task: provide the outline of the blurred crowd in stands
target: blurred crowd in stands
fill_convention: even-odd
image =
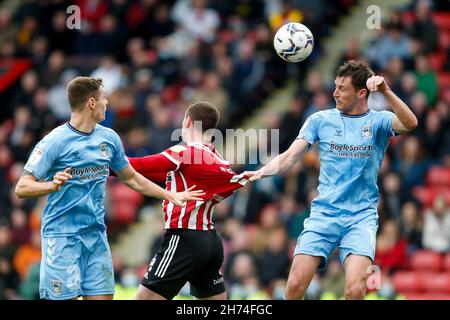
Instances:
[[[263,127],[280,129],[280,153],[290,145],[307,117],[317,111],[335,107],[332,99],[333,83],[326,83],[319,72],[308,67],[322,57],[320,39],[332,35],[329,28],[358,1],[250,0],[246,1],[192,0],[80,0],[73,2],[81,8],[81,30],[67,28],[67,8],[73,1],[53,0],[47,1],[25,0],[14,10],[0,6],[0,29],[9,30],[11,35],[0,40],[0,67],[5,68],[26,62],[27,68],[5,86],[1,85],[0,134],[0,299],[38,299],[40,248],[40,217],[45,199],[25,200],[15,197],[14,186],[35,143],[56,126],[66,121],[71,116],[64,85],[76,75],[102,76],[109,96],[107,119],[101,124],[115,129],[122,138],[128,156],[141,156],[159,152],[178,141],[171,141],[171,133],[180,125],[186,107],[192,100],[207,100],[218,106],[221,113],[221,129],[238,127],[256,111],[271,93],[292,78],[300,83],[286,114],[268,113]],[[384,276],[378,296],[393,298],[396,294],[395,281],[389,281],[397,271],[410,269],[410,259],[416,253],[425,250],[448,256],[450,252],[450,65],[450,9],[439,1],[418,0],[391,13],[366,47],[360,47],[357,35],[350,41],[339,63],[351,59],[367,60],[410,107],[419,119],[419,126],[412,134],[393,138],[385,156],[379,178],[380,198],[376,262]],[[217,206],[214,214],[215,226],[224,238],[225,254],[224,275],[230,299],[281,299],[297,237],[301,233],[304,221],[309,215],[309,204],[316,195],[319,162],[317,153],[313,148],[286,176],[269,178],[247,186]],[[272,44],[274,31],[286,21],[300,21],[311,29],[315,37],[315,50],[307,63],[288,65],[274,54]],[[114,180],[108,186],[106,206],[110,240],[114,241],[123,228],[137,220],[141,207],[156,204],[153,200],[127,194]],[[326,270],[317,274],[307,292],[307,298],[341,298],[343,294],[343,273],[337,256],[333,255]],[[132,298],[146,266],[126,266],[118,255],[113,257],[119,298]],[[379,111],[387,108],[382,96],[372,94],[368,106]],[[252,170],[256,166],[245,166],[236,170]]]

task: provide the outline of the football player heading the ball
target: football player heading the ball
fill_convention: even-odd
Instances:
[[[256,171],[244,173],[253,181],[269,176],[286,173],[314,143],[318,142],[318,149],[320,160],[320,170],[318,191],[319,195],[312,201],[310,218],[305,220],[303,233],[299,236],[285,292],[285,299],[301,299],[317,270],[325,267],[328,257],[338,246],[340,250],[339,256],[345,272],[345,299],[363,299],[366,289],[366,282],[370,274],[370,268],[374,260],[378,222],[378,195],[377,180],[379,169],[391,136],[412,131],[418,124],[417,119],[407,105],[392,92],[383,77],[375,75],[368,65],[362,62],[349,61],[338,68],[335,80],[335,89],[333,95],[337,108],[318,112],[312,115],[306,120],[297,137],[288,150],[274,158],[270,163]],[[394,112],[385,111],[377,112],[369,109],[367,100],[370,91],[378,91],[383,94]]]

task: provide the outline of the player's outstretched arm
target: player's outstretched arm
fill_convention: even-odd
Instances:
[[[173,203],[178,206],[184,206],[186,201],[194,200],[196,201],[200,201],[204,200],[200,197],[206,193],[201,190],[197,190],[193,191],[195,186],[190,187],[190,188],[183,192],[175,193],[164,189],[160,187],[154,183],[148,180],[139,173],[135,171],[131,165],[129,165],[124,169],[116,173],[121,181],[131,188],[147,196],[167,200]]]
[[[265,177],[276,175],[281,175],[289,171],[299,159],[302,154],[308,149],[309,143],[303,139],[296,139],[291,145],[288,150],[277,156],[273,159],[266,165],[260,169],[256,171],[247,171],[243,174],[250,177],[249,181],[255,181]]]
[[[410,132],[416,128],[418,124],[418,120],[414,114],[410,109],[390,88],[386,83],[384,78],[380,76],[373,76],[368,79],[366,83],[367,87],[370,91],[378,91],[385,95],[386,98],[393,110],[395,115],[392,121],[392,127],[395,132],[399,134]]]
[[[61,172],[57,172],[54,176],[52,181],[43,182],[39,182],[35,176],[25,170],[24,171],[17,184],[15,190],[15,192],[19,198],[23,198],[36,197],[46,195],[52,192],[58,191],[68,180],[72,178],[70,173],[71,169],[68,168]]]

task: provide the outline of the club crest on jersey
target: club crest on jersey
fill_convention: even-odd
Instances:
[[[51,287],[53,292],[57,295],[61,295],[62,291],[62,281],[58,280],[51,280]]]
[[[363,138],[372,138],[372,127],[371,125],[367,125],[362,127],[361,131]]]
[[[102,157],[107,157],[109,156],[109,152],[108,147],[106,143],[103,143],[99,145],[100,153]]]

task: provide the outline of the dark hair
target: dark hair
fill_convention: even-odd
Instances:
[[[220,116],[218,109],[212,104],[208,102],[202,101],[191,103],[188,107],[186,112],[186,116],[189,116],[193,122],[200,121],[202,125],[202,133],[210,129],[215,129],[218,124]]]
[[[67,86],[68,98],[72,111],[83,107],[89,98],[93,97],[97,99],[99,94],[99,88],[104,85],[101,78],[85,77],[76,77],[69,82]]]
[[[344,77],[348,76],[351,77],[353,87],[357,90],[363,89],[367,89],[366,84],[367,80],[372,76],[376,74],[373,71],[366,63],[361,61],[349,60],[339,67],[336,73],[336,77]]]

